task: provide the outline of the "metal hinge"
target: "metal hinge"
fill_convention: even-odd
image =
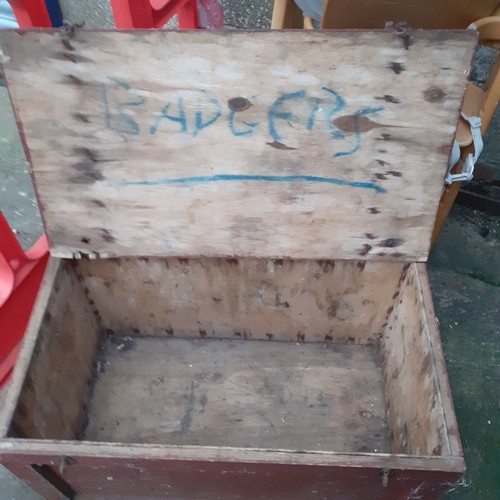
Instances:
[[[471,117],[462,112],[461,115],[469,124],[473,141],[474,153],[469,153],[464,160],[462,166],[462,171],[456,174],[452,174],[451,171],[460,158],[460,149],[458,143],[454,141],[453,147],[447,174],[445,178],[445,184],[449,185],[454,182],[467,181],[473,179],[474,166],[483,148],[483,142],[481,134],[481,119],[475,115]]]

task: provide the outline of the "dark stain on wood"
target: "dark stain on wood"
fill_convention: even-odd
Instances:
[[[73,151],[76,155],[80,155],[94,163],[98,162],[97,154],[93,151],[86,147],[75,147],[74,146]]]
[[[390,315],[394,309],[394,305],[392,305],[387,309],[385,318],[387,321]]]
[[[78,77],[72,74],[67,74],[66,77],[67,84],[68,83],[76,85],[82,85],[83,83],[83,81]]]
[[[332,272],[335,267],[335,261],[330,259],[326,260],[318,260],[317,262],[318,264],[321,268],[324,273]]]
[[[75,49],[68,39],[66,38],[61,38],[61,42],[65,49],[69,50],[70,51],[75,51]]]
[[[277,292],[275,298],[275,305],[276,307],[280,307],[289,308],[290,306],[288,302],[286,301],[281,302],[281,297],[279,292]]]
[[[168,327],[165,330],[166,332],[169,336],[173,336],[174,334],[173,329],[172,327]]]
[[[333,340],[333,339],[332,335],[328,334],[325,337],[325,342],[331,343]]]
[[[98,199],[91,199],[91,202],[97,206],[102,208],[106,208],[106,207],[105,203]]]
[[[375,98],[378,100],[383,100],[386,102],[396,104],[400,104],[401,102],[399,99],[391,95],[385,94],[385,95],[377,97]]]
[[[355,132],[363,133],[367,132],[375,128],[387,127],[391,125],[380,124],[371,120],[365,116],[349,115],[345,115],[347,116],[342,116],[333,120],[333,124],[341,131],[347,133],[357,133]]]
[[[286,145],[282,143],[277,141],[272,141],[274,142],[267,142],[266,144],[276,149],[281,150],[295,150],[298,148],[291,147]]]
[[[337,300],[331,300],[330,298],[330,304],[327,310],[327,314],[330,319],[332,319],[336,317],[338,310],[340,306],[340,302]]]
[[[267,340],[272,340],[273,338],[273,334],[271,333],[266,333]]]
[[[190,391],[184,395],[185,403],[186,404],[185,408],[185,412],[183,417],[181,421],[181,431],[186,432],[190,430],[192,419],[192,414],[194,410],[194,399],[195,399],[194,395],[195,385],[194,380],[191,384]]]
[[[390,170],[388,171],[386,171],[386,173],[395,177],[402,177],[402,173],[398,171]]]
[[[206,338],[206,336],[207,334],[205,329],[200,329],[199,332],[200,336],[202,339]]]
[[[90,243],[90,238],[86,237],[82,237],[80,241],[83,243],[88,244]]]
[[[238,265],[238,259],[234,258],[227,258],[226,261],[228,264],[233,265]]]
[[[358,254],[362,256],[363,256],[367,255],[372,248],[372,246],[368,244],[364,244],[360,250],[359,250]]]
[[[432,452],[432,455],[440,456],[442,453],[442,446],[443,445],[439,444],[435,446]]]
[[[305,342],[305,334],[299,332],[297,335],[297,341],[300,342],[300,343]]]
[[[283,267],[284,263],[284,260],[282,259],[275,259],[274,261],[273,259],[274,266],[279,267]]]
[[[387,180],[387,176],[381,173],[376,173],[375,176],[377,179],[382,180]]]
[[[89,160],[85,160],[72,165],[73,169],[74,169],[79,173],[71,178],[71,182],[77,184],[91,184],[104,179],[103,174],[96,167],[94,162]]]
[[[395,238],[389,238],[387,239],[382,241],[377,245],[380,247],[384,247],[391,248],[399,246],[403,243],[403,240]]]
[[[365,233],[365,237],[367,237],[367,238],[372,240],[377,238],[375,237],[377,236],[375,236],[371,233]]]
[[[381,139],[385,141],[390,141],[392,137],[389,133],[384,133],[382,134],[381,135]]]
[[[381,213],[379,209],[376,207],[369,207],[368,209],[371,214],[377,214]]]
[[[440,88],[436,86],[432,86],[425,90],[423,94],[426,101],[431,103],[435,103],[442,102],[446,95],[446,93]]]
[[[101,236],[104,241],[111,243],[115,241],[115,238],[108,229],[104,228],[101,228]]]
[[[239,331],[234,331],[234,336],[238,338],[241,338],[242,336],[241,332]]]
[[[390,69],[396,74],[401,74],[405,69],[404,65],[401,63],[395,62],[391,62],[389,66]]]
[[[247,98],[243,97],[236,97],[229,99],[227,102],[230,109],[235,112],[240,112],[244,111],[248,109],[252,106],[252,104]]]
[[[358,261],[357,263],[357,267],[361,272],[364,271],[366,265],[366,261]]]
[[[103,174],[97,168],[95,164],[98,163],[97,156],[93,151],[86,147],[76,147],[72,149],[75,154],[83,157],[83,159],[77,163],[73,164],[72,167],[79,173],[71,178],[71,182],[78,184],[91,184],[99,180],[103,180],[104,178]]]
[[[387,162],[383,160],[379,159],[375,160],[380,164],[378,165],[384,166],[388,163]]]
[[[75,119],[76,120],[85,123],[89,123],[90,121],[89,117],[86,115],[80,112],[76,112],[72,115]]]
[[[189,263],[189,259],[185,258],[179,258],[178,261],[179,259],[179,264],[183,266],[187,266]]]

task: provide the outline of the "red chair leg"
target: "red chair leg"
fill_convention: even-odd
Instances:
[[[20,28],[46,27],[52,27],[52,23],[48,12],[44,0],[8,0],[18,24],[19,24]]]
[[[110,0],[112,10],[116,28],[121,29],[137,29],[160,28],[176,13],[178,14],[178,24],[180,29],[198,29],[198,17],[196,0]]]
[[[184,4],[179,7],[178,12],[178,24],[180,29],[198,29],[198,16],[196,2],[195,0],[187,0]]]
[[[116,28],[119,29],[145,29],[153,27],[153,13],[149,1],[133,0],[110,0],[110,3]]]

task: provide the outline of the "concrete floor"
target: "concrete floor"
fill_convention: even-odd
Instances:
[[[437,316],[439,320],[447,367],[467,465],[467,473],[463,481],[443,498],[450,499],[498,500],[500,496],[500,340],[500,221],[475,211],[455,206],[429,261],[429,272]],[[24,157],[15,126],[5,88],[0,86],[0,206],[24,247],[29,247],[41,233],[42,229]],[[272,0],[256,0],[251,3],[239,0],[224,0],[226,27],[242,28],[269,27]],[[113,27],[108,3],[101,0],[60,0],[64,16],[71,22],[85,21],[87,27]],[[0,469],[0,500],[30,500],[41,498],[4,469]],[[496,123],[491,130],[482,160],[500,170],[500,114],[497,110]]]

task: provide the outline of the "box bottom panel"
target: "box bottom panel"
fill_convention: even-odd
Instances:
[[[385,406],[383,378],[377,346],[371,345],[273,342],[230,340],[207,340],[142,337],[112,337],[103,347],[88,415],[85,440],[110,442],[172,444],[347,452],[391,452]]]

